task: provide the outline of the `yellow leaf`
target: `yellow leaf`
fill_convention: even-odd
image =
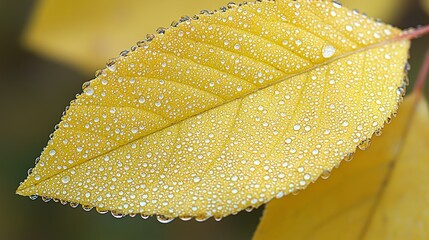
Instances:
[[[119,1],[115,0],[95,0],[87,1],[83,0],[69,1],[43,0],[37,2],[35,10],[23,38],[24,44],[30,49],[53,59],[65,62],[91,73],[95,69],[99,69],[105,61],[113,56],[117,56],[119,52],[136,41],[144,38],[146,33],[152,32],[157,28],[163,26],[169,26],[173,19],[177,19],[186,14],[194,14],[203,8],[213,9],[229,2],[228,0],[158,0],[154,1],[138,0]]]
[[[381,137],[374,140],[373,146],[367,151],[357,153],[354,160],[334,172],[328,181],[317,182],[299,195],[273,201],[268,204],[261,222],[255,234],[254,239],[317,239],[429,239],[429,208],[428,189],[426,183],[429,182],[428,153],[429,120],[428,107],[424,100],[419,101],[416,110],[416,95],[405,98],[405,102],[399,111],[398,118],[385,128]]]
[[[336,3],[317,1],[264,1],[237,6],[231,5],[229,10],[199,15],[198,20],[188,20],[140,43],[140,47],[111,63],[92,82],[84,84],[84,91],[70,106],[31,174],[16,192],[22,195],[38,195],[96,207],[100,211],[110,210],[116,215],[141,213],[145,215],[162,215],[168,219],[175,217],[204,219],[211,216],[220,218],[248,207],[257,207],[272,199],[302,189],[353,153],[359,144],[364,148],[374,132],[381,128],[388,117],[395,112],[404,92],[404,70],[409,42],[400,30],[354,13]]]

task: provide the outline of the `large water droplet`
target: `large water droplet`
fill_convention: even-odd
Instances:
[[[330,45],[326,45],[322,50],[322,54],[324,58],[328,58],[332,57],[335,53],[336,51],[335,47],[334,47]]]

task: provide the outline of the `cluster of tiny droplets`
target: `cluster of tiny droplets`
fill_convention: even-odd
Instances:
[[[45,202],[52,200],[75,207],[81,204],[84,210],[89,211],[94,208],[101,213],[111,212],[114,217],[135,216],[138,212],[144,219],[155,214],[160,222],[170,222],[176,216],[186,221],[193,217],[200,222],[212,216],[217,220],[245,209],[249,211],[272,199],[303,189],[319,177],[327,179],[332,168],[339,165],[342,159],[350,161],[356,148],[366,149],[373,133],[380,134],[385,119],[395,112],[405,92],[404,72],[391,69],[401,69],[407,59],[407,41],[382,43],[401,34],[399,30],[342,7],[338,2],[310,1],[258,1],[254,3],[229,4],[218,11],[203,11],[195,17],[184,16],[168,28],[159,28],[156,35],[150,34],[130,50],[122,51],[119,58],[108,61],[106,68],[97,72],[95,79],[83,85],[83,92],[69,106],[33,170],[29,170],[29,177],[17,191],[34,199],[40,194]]]

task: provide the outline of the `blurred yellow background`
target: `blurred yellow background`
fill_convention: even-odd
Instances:
[[[128,238],[151,239],[183,238],[190,239],[250,239],[261,216],[262,209],[229,217],[218,223],[211,219],[203,223],[175,221],[166,225],[158,223],[155,219],[144,220],[127,217],[119,220],[112,217],[99,214],[94,211],[87,213],[80,208],[75,209],[56,203],[44,203],[39,199],[35,201],[15,195],[15,190],[21,180],[25,178],[27,169],[34,166],[34,160],[46,144],[54,125],[59,122],[62,111],[80,90],[82,83],[93,78],[95,70],[103,67],[108,58],[117,56],[121,50],[129,49],[135,42],[144,38],[147,33],[153,33],[158,26],[168,26],[170,22],[186,14],[191,16],[202,9],[212,9],[228,2],[221,0],[164,0],[150,1],[146,0],[98,1],[57,1],[53,0],[37,1],[24,0],[10,1],[0,0],[1,36],[0,82],[1,132],[0,190],[1,196],[0,239],[109,239]],[[424,12],[422,3],[417,0],[364,1],[348,0],[353,8],[357,8],[401,28],[406,28],[429,23],[429,17]],[[410,54],[411,71],[409,75],[412,85],[416,77],[424,54],[428,46],[428,36],[414,41]],[[384,2],[384,7],[368,6],[368,2]],[[429,95],[428,86],[425,95]],[[344,0],[342,5],[349,5]]]

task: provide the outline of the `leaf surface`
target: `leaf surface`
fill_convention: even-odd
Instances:
[[[369,150],[357,153],[354,160],[334,172],[328,181],[319,181],[312,185],[305,191],[296,196],[273,201],[268,204],[260,224],[253,239],[283,239],[287,237],[291,239],[424,239],[429,238],[428,190],[426,184],[429,180],[428,153],[429,142],[427,138],[429,134],[429,117],[427,103],[422,98],[415,109],[417,96],[413,95],[406,98],[405,103],[400,108],[398,118],[385,128],[382,136],[376,139]]]
[[[22,195],[38,195],[96,207],[100,211],[110,210],[116,213],[127,214],[162,215],[168,217],[195,217],[202,219],[212,216],[219,218],[252,207],[257,207],[273,198],[303,189],[325,172],[329,171],[365,143],[396,109],[404,91],[404,67],[406,63],[409,41],[401,37],[402,31],[353,12],[336,3],[317,1],[265,1],[234,6],[229,10],[200,15],[198,20],[188,20],[140,44],[139,48],[113,62],[85,87],[84,91],[70,106],[31,174],[16,192]]]

